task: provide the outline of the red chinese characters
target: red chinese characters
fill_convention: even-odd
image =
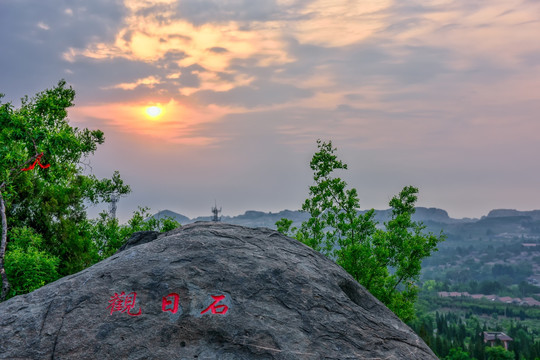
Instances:
[[[115,312],[126,313],[131,316],[140,316],[142,313],[142,308],[138,305],[138,311],[135,313],[137,293],[135,292],[131,292],[127,294],[124,292],[119,293],[121,294],[116,293],[109,299],[107,309],[110,309],[110,316]],[[210,295],[214,301],[210,305],[200,312],[200,316],[207,313],[211,314],[224,315],[229,311],[230,299],[227,295]],[[161,308],[162,312],[169,312],[176,315],[177,318],[182,315],[183,311],[180,303],[180,295],[176,293],[170,293],[162,298]],[[148,313],[152,313],[158,309],[156,309],[157,304],[150,304],[151,308]],[[196,311],[198,317],[198,308]]]
[[[225,298],[225,295],[221,295],[215,296],[211,295],[211,296],[214,300],[214,302],[204,310],[202,312],[201,310],[201,315],[207,313],[205,312],[211,311],[213,315],[214,314],[226,314],[229,308],[227,305],[217,305],[219,302]]]
[[[50,167],[50,164],[44,165],[42,165],[40,160],[44,153],[40,153],[37,157],[33,164],[26,168],[21,169],[21,171],[28,171],[34,169],[35,165],[38,164],[39,164],[40,167],[44,169]]]
[[[132,292],[126,295],[125,292],[121,292],[121,294],[115,293],[109,301],[109,306],[106,307],[110,309],[110,316],[116,311],[122,313],[127,312],[131,316],[140,316],[142,312],[141,307],[137,313],[132,313],[133,308],[135,307],[136,297],[137,296],[136,292]]]
[[[162,303],[162,311],[164,312],[168,311],[174,314],[178,311],[179,299],[179,295],[175,293],[171,293],[164,297],[163,296]]]

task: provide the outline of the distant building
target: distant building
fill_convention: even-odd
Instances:
[[[529,306],[540,306],[540,302],[531,297],[525,297],[523,300],[524,303]]]
[[[508,343],[514,340],[503,332],[483,332],[483,336],[484,340],[485,343],[489,343],[491,347],[492,346],[496,345],[497,340],[501,341],[502,342],[505,349],[508,350]]]
[[[437,293],[439,297],[454,297],[469,298],[477,300],[484,299],[491,301],[495,301],[510,304],[530,306],[540,306],[540,301],[535,300],[534,298],[528,297],[522,299],[518,298],[506,297],[499,297],[496,295],[470,294],[467,292],[450,292],[442,291]]]
[[[470,297],[471,295],[467,292],[452,292],[440,291],[442,292],[438,292],[438,296],[441,297]]]

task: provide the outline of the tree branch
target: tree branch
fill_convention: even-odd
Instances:
[[[0,212],[2,228],[1,234],[0,249],[0,274],[2,281],[2,291],[0,297],[0,301],[4,301],[7,296],[10,287],[5,270],[4,261],[7,244],[7,222],[5,205],[3,197],[0,191]]]

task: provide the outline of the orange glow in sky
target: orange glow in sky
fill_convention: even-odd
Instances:
[[[206,123],[214,122],[216,118],[222,117],[225,109],[214,106],[209,106],[204,109],[199,109],[186,102],[179,102],[172,99],[164,103],[157,103],[147,102],[143,103],[131,102],[117,102],[105,104],[95,104],[84,106],[78,106],[70,109],[70,116],[75,118],[90,117],[103,120],[114,127],[119,129],[123,132],[130,133],[136,136],[155,137],[171,143],[178,143],[189,144],[193,146],[206,146],[212,142],[212,138],[195,134],[192,129]],[[160,126],[156,126],[158,120]]]

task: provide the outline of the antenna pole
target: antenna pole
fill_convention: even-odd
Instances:
[[[211,210],[213,214],[212,221],[215,222],[220,222],[221,220],[221,216],[219,216],[222,210],[221,206],[218,211],[217,207],[217,203],[215,202],[214,208],[213,206]]]
[[[117,203],[119,200],[119,195],[115,194],[111,196],[110,207],[110,215],[112,219],[115,219],[116,217]]]

